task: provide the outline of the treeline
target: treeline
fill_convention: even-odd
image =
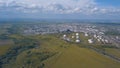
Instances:
[[[13,24],[11,27],[6,29],[8,34],[20,34],[21,32],[21,26],[17,24]]]
[[[26,68],[44,68],[45,65],[43,61],[44,61],[49,58],[55,55],[56,54],[57,54],[56,52],[52,52],[48,50],[49,51],[45,51],[35,52],[31,50],[34,49],[38,49],[40,44],[39,45],[39,41],[30,37],[21,36],[23,37],[21,38],[8,37],[14,41],[14,44],[8,51],[5,55],[0,56],[0,68],[5,68],[3,67],[10,66],[6,68],[19,68],[17,67]],[[21,53],[23,56],[20,56],[23,58],[19,59],[23,61],[20,61],[20,63],[18,66],[16,60]],[[13,65],[14,63],[14,67]]]
[[[1,67],[5,64],[13,63],[10,61],[13,61],[14,62],[17,56],[17,55],[26,50],[34,48],[38,46],[38,44],[36,40],[28,38],[19,39],[13,38],[11,38],[15,43],[8,51],[5,55],[1,56],[0,57],[0,68],[3,68]]]
[[[0,40],[6,40],[10,39],[8,35],[6,34],[1,34],[0,36]]]
[[[113,30],[109,30],[111,31],[107,31],[106,30],[105,35],[109,35],[120,36],[120,32],[116,30],[117,31]]]
[[[27,56],[23,58],[26,58],[23,60],[25,60],[22,64],[22,68],[44,68],[45,64],[46,63],[42,62],[53,56],[57,53],[53,52],[48,52],[50,51],[44,52],[38,52],[28,51],[27,54]]]

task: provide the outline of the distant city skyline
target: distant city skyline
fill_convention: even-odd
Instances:
[[[21,18],[24,19],[28,18],[39,19],[88,19],[92,20],[97,19],[116,20],[120,20],[120,0],[0,0],[0,19],[17,19]]]

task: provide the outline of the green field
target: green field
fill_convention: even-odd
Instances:
[[[5,53],[9,50],[10,46],[11,48],[14,43],[12,40],[2,40],[4,41],[0,40],[0,56],[5,54]]]
[[[119,63],[116,62],[108,58],[96,53],[96,52],[93,51],[85,48],[80,48],[76,46],[72,45],[74,46],[70,46],[69,48],[65,49],[62,51],[61,52],[58,56],[57,54],[56,56],[51,58],[46,61],[46,67],[44,68],[119,68],[120,66]]]
[[[110,48],[106,48],[105,51],[113,55],[115,55],[115,56],[120,58],[120,49]]]
[[[120,68],[120,62],[118,62],[112,59],[100,54],[97,52],[89,48],[82,47],[80,46],[89,45],[84,43],[86,42],[84,36],[80,36],[82,37],[84,42],[80,44],[73,43],[67,42],[61,39],[61,36],[63,35],[57,34],[51,34],[49,35],[45,35],[29,36],[27,37],[15,35],[14,35],[10,37],[17,38],[17,39],[19,42],[16,43],[19,44],[20,49],[13,48],[14,50],[10,50],[12,51],[9,53],[11,57],[11,59],[9,59],[9,62],[5,64],[3,64],[3,68]],[[37,41],[37,44],[38,46],[34,48],[29,47],[29,45],[33,45],[32,43],[34,42],[33,39]],[[11,56],[11,53],[15,54],[14,53],[15,50],[17,51],[17,54]],[[17,46],[19,45],[14,46],[17,47]],[[2,60],[5,61],[5,59]],[[5,50],[4,48],[3,51]],[[8,56],[7,54],[6,56]]]
[[[12,45],[2,45],[4,46],[0,46],[0,56],[5,54],[11,46]]]

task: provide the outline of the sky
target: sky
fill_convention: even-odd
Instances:
[[[19,18],[29,18],[40,19],[44,18],[51,19],[107,19],[120,20],[120,0],[0,0],[0,19],[4,19]]]

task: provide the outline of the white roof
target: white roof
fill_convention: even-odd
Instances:
[[[73,39],[75,36],[72,36]]]
[[[87,32],[86,34],[85,32],[85,36],[88,36]]]
[[[76,35],[79,35],[79,33],[76,33]]]
[[[88,39],[89,44],[90,43],[93,43],[93,40],[92,39]]]
[[[63,36],[64,37],[66,37],[65,33]]]
[[[78,43],[81,41],[78,39],[75,41]]]

